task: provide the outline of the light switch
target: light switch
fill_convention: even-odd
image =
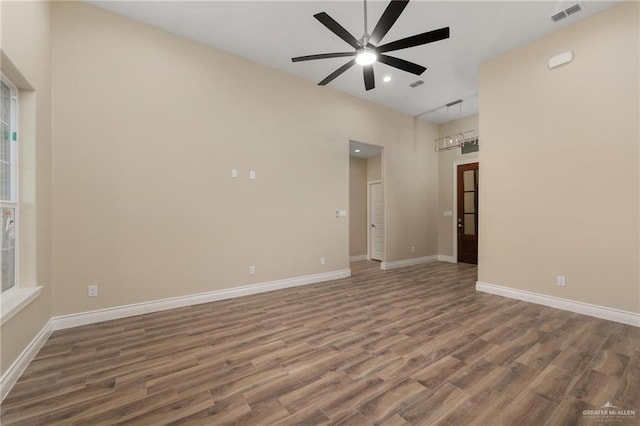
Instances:
[[[238,176],[238,170],[236,169],[232,169],[231,173],[231,177],[233,178],[237,178]]]
[[[346,217],[347,215],[347,214],[346,210],[339,210],[337,211],[336,212],[336,217],[340,218],[341,217]]]
[[[567,286],[566,285],[566,277],[564,276],[558,275],[557,278],[557,285],[563,287]]]
[[[250,171],[249,176],[250,179],[253,180],[256,178],[256,172],[254,171]]]
[[[453,214],[453,212],[449,210],[443,212],[443,216],[447,217],[451,217]]]

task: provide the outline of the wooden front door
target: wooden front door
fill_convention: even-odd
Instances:
[[[479,167],[478,163],[457,165],[457,262],[477,264],[478,254],[478,195]]]

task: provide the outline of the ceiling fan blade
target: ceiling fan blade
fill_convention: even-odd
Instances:
[[[331,31],[350,45],[356,49],[358,49],[362,47],[359,41],[337,22],[326,13],[322,12],[314,15],[314,17],[324,25]]]
[[[350,68],[355,64],[355,59],[353,59],[348,62],[336,70],[320,82],[317,84],[322,86],[326,85],[340,75]]]
[[[311,55],[296,57],[292,58],[292,62],[296,62],[312,60],[321,59],[331,58],[346,57],[351,57],[356,56],[356,52],[342,52],[338,53],[331,53]]]
[[[438,41],[449,38],[449,26],[431,31],[405,38],[377,47],[377,52],[381,53],[403,49]]]
[[[384,37],[394,24],[409,2],[409,0],[392,0],[388,5],[376,25],[369,39],[370,43],[377,45]]]
[[[375,82],[373,66],[372,64],[370,65],[363,66],[363,72],[365,87],[367,91],[375,88]]]
[[[378,61],[385,64],[416,75],[420,75],[427,69],[420,65],[398,58],[382,54],[378,54]]]

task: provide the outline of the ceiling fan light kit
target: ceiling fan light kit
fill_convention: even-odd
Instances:
[[[377,61],[377,55],[374,50],[365,48],[361,50],[357,54],[356,58],[356,62],[360,65],[370,65]]]
[[[381,45],[379,44],[384,37],[395,23],[409,2],[409,0],[393,0],[389,3],[370,35],[368,31],[367,24],[367,1],[364,0],[364,35],[358,40],[324,11],[313,16],[327,28],[352,47],[355,51],[347,52],[326,53],[296,57],[292,58],[292,62],[298,62],[312,60],[343,57],[352,57],[348,62],[330,74],[318,84],[326,85],[357,63],[363,67],[363,75],[366,91],[375,88],[375,79],[373,66],[377,61],[390,66],[419,76],[425,71],[426,67],[395,57],[383,54],[385,53],[426,44],[449,38],[449,27],[442,28],[408,37]]]

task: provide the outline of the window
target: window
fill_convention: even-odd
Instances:
[[[0,231],[1,239],[0,243],[1,263],[0,283],[2,292],[16,286],[17,278],[17,231],[18,205],[17,168],[18,164],[17,133],[17,89],[3,74],[1,82],[0,125],[1,138],[0,155]]]
[[[480,139],[476,138],[468,142],[465,141],[466,143],[462,145],[461,149],[461,153],[462,155],[479,151],[479,140]]]

